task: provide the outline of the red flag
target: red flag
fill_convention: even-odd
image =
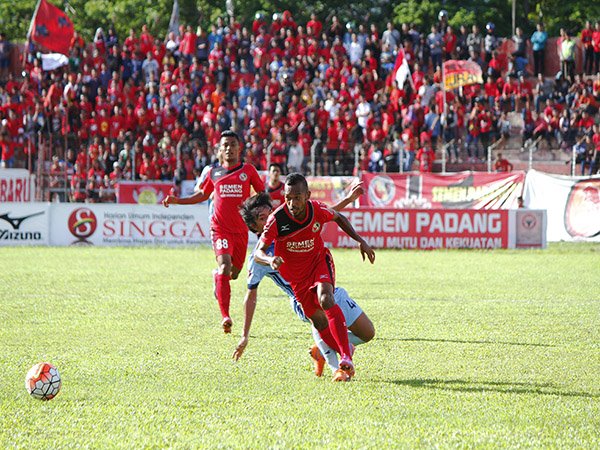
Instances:
[[[68,55],[71,41],[74,33],[73,23],[64,12],[57,7],[51,4],[46,0],[41,0],[32,22],[30,37],[32,41],[52,51]]]

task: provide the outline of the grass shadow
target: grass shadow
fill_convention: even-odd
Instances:
[[[595,399],[600,398],[600,394],[587,392],[569,391],[562,391],[550,383],[533,383],[511,382],[481,381],[470,381],[458,379],[442,380],[444,379],[407,379],[403,380],[379,380],[382,382],[402,386],[407,386],[413,388],[420,388],[441,390],[457,392],[475,393],[494,392],[512,394],[525,394],[546,395]]]
[[[480,345],[489,344],[501,345],[522,346],[545,347],[557,347],[554,345],[549,344],[531,343],[510,342],[500,341],[476,340],[443,339],[417,338],[391,338],[379,337],[376,339],[384,341],[389,340],[393,341],[414,342],[435,342],[448,343],[471,344],[476,344]]]

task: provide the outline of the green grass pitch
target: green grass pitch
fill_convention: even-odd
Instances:
[[[308,326],[294,316],[286,299],[268,279],[263,282],[249,346],[238,364],[230,360],[241,328],[244,279],[232,283],[233,335],[222,334],[210,273],[215,263],[210,249],[0,248],[0,448],[408,448],[600,448],[600,244],[552,244],[546,251],[379,251],[374,267],[361,261],[359,251],[335,250],[338,284],[345,287],[374,321],[377,333],[373,341],[358,348],[355,357],[357,376],[351,383],[331,383],[330,376],[314,377],[307,351],[312,342]],[[46,360],[58,366],[63,382],[61,393],[52,401],[42,402],[29,397],[24,387],[24,377],[31,365]]]

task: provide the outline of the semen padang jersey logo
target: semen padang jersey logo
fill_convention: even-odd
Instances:
[[[564,220],[565,228],[570,235],[574,237],[591,238],[600,235],[600,179],[594,179],[592,180],[583,180],[578,182],[573,185],[567,199],[566,203]]]

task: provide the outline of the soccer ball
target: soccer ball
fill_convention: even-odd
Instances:
[[[61,379],[58,370],[52,364],[45,362],[40,362],[32,367],[26,375],[25,386],[30,395],[36,399],[45,400],[49,400],[55,397],[58,393],[61,387]]]

